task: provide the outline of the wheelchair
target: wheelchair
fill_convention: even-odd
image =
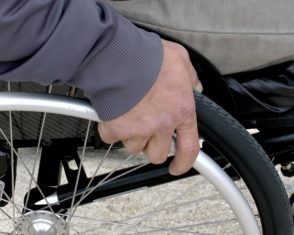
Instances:
[[[110,145],[103,143],[97,132],[97,124],[99,118],[81,91],[73,87],[61,86],[51,86],[45,87],[32,83],[0,83],[0,90],[0,232],[4,234],[197,234],[293,234],[293,224],[290,206],[293,196],[289,199],[274,165],[281,165],[281,171],[286,177],[294,176],[294,120],[293,97],[288,97],[284,86],[280,85],[280,98],[271,93],[268,97],[263,95],[265,89],[273,88],[277,76],[286,83],[294,80],[294,62],[287,62],[251,72],[223,75],[202,55],[183,43],[188,51],[204,88],[203,94],[195,94],[201,149],[193,168],[186,174],[179,176],[171,176],[167,171],[175,150],[171,149],[167,162],[159,165],[151,165],[142,154],[128,156],[120,142]],[[173,41],[178,41],[160,32],[161,37]],[[254,134],[250,134],[246,129],[256,130]],[[260,90],[253,89],[260,86]]]

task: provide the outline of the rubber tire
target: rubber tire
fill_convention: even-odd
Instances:
[[[222,153],[226,159],[230,162],[240,175],[249,189],[254,199],[258,209],[263,229],[263,234],[268,235],[278,234],[285,235],[293,235],[293,224],[289,201],[284,187],[278,175],[276,170],[264,151],[251,135],[233,118],[221,108],[207,98],[199,94],[195,94],[197,114],[198,126],[200,135]]]

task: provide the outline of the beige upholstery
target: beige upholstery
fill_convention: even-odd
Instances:
[[[285,0],[281,1],[273,0],[130,0],[126,1],[114,1],[110,3],[123,15],[132,20],[155,28],[178,38],[189,44],[203,54],[220,69],[222,73],[229,73],[249,70],[256,68],[283,61],[294,59],[294,0]]]

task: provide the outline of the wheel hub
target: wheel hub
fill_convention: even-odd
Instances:
[[[17,224],[16,230],[17,234],[30,235],[67,235],[68,233],[66,228],[66,224],[64,220],[64,219],[59,216],[48,211],[38,211],[34,212],[31,212],[27,213],[20,218]]]

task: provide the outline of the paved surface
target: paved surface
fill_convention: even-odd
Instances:
[[[104,199],[88,205],[80,207],[72,220],[71,234],[117,234],[122,231],[127,234],[136,234],[140,233],[145,234],[242,234],[229,207],[222,198],[214,189],[211,185],[204,181],[202,177],[197,177],[160,187],[153,188],[147,192],[143,190],[124,195]],[[100,151],[88,150],[84,163],[89,176],[93,173],[105,153]],[[18,180],[16,184],[16,192],[23,191],[29,183],[29,177],[23,165],[19,161],[18,174]],[[115,168],[121,161],[124,155],[121,151],[115,151],[109,159],[108,164],[103,167],[100,171],[108,172]],[[33,157],[34,149],[21,150],[20,154],[27,167],[32,168],[33,164]],[[6,219],[4,223],[1,219],[5,218],[2,213],[0,217],[0,228],[6,227],[7,229],[13,225]],[[284,178],[285,184],[289,193],[294,191],[292,180]],[[144,162],[143,156],[137,156],[130,161],[130,165]],[[22,202],[23,194],[17,192],[16,201],[21,204]],[[141,227],[130,228],[131,224],[141,222],[142,219]],[[12,208],[5,207],[6,212],[12,214]],[[148,219],[145,219],[144,213],[148,215]],[[242,189],[245,186],[240,183]],[[16,211],[16,218],[19,213]],[[248,194],[243,190],[248,197],[249,198]]]

